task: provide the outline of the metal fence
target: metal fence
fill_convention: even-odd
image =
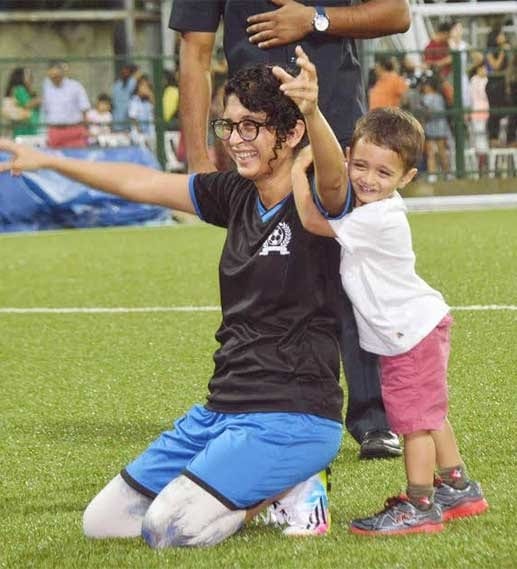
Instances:
[[[503,105],[490,107],[490,116],[502,118],[497,144],[487,148],[486,157],[482,157],[474,145],[469,126],[474,109],[465,105],[465,89],[469,86],[465,79],[469,71],[464,52],[452,52],[452,71],[448,78],[452,99],[442,112],[429,112],[419,119],[423,121],[442,116],[446,117],[451,133],[448,145],[453,171],[439,175],[450,175],[456,178],[491,176],[512,176],[517,169],[517,147],[515,139],[515,126],[517,118],[516,88],[517,84],[517,49],[508,51],[508,65],[505,71],[505,89],[506,97]],[[177,129],[173,134],[163,119],[162,96],[164,85],[164,72],[173,68],[172,60],[159,57],[142,57],[131,58],[151,80],[155,95],[154,120],[155,135],[153,149],[164,167],[181,169],[182,165],[177,161],[174,167],[174,155],[169,152],[177,146],[179,134]],[[112,87],[124,60],[115,58],[66,58],[70,76],[79,80],[85,88],[93,105],[98,93],[111,93]],[[36,59],[0,59],[0,95],[4,96],[11,72],[14,68],[21,67],[30,69],[34,77],[34,90],[39,93],[47,72],[48,58]],[[422,52],[401,53],[377,52],[365,52],[363,67],[366,75],[376,59],[389,57],[393,59],[396,69],[407,54],[416,60],[422,61]],[[13,123],[0,118],[0,131],[5,135],[12,135]],[[399,71],[411,85],[412,78],[399,66]],[[46,124],[42,120],[38,131],[43,137]],[[409,87],[414,92],[421,88],[417,82]],[[477,50],[485,57],[487,50]],[[407,105],[407,99],[402,104]],[[131,125],[127,123],[128,131]]]

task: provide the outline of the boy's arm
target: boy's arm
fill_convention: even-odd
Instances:
[[[321,203],[330,215],[341,215],[346,199],[348,182],[343,152],[330,126],[317,105],[318,95],[318,87],[316,70],[301,47],[296,46],[297,64],[301,70],[297,76],[293,77],[281,68],[275,67],[273,71],[275,75],[282,83],[280,89],[297,104],[305,119],[309,140],[312,148],[317,190]]]
[[[317,235],[328,237],[336,237],[329,223],[319,211],[314,202],[306,170],[312,161],[311,147],[306,147],[301,151],[296,160],[291,171],[291,177],[295,202],[299,217],[303,225],[306,230]]]
[[[27,146],[17,144],[8,139],[0,139],[0,151],[12,153],[12,160],[0,164],[0,172],[10,171],[14,175],[19,175],[24,171],[43,169],[51,169],[63,175],[98,189],[124,198],[133,201],[159,205],[189,213],[196,213],[194,206],[190,197],[188,175],[164,173],[144,166],[127,163],[105,162],[97,162],[75,159],[44,153]]]

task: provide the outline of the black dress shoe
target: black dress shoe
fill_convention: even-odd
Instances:
[[[369,431],[366,434],[361,444],[360,449],[359,458],[364,459],[387,458],[391,458],[401,456],[402,452],[399,439],[397,435],[390,431]]]

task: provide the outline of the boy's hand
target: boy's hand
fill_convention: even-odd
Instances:
[[[31,147],[14,143],[11,139],[0,138],[0,151],[10,152],[13,155],[11,160],[0,163],[0,172],[10,171],[12,175],[18,176],[25,170],[35,170],[45,168],[49,155],[36,150]]]
[[[273,67],[273,73],[282,83],[280,87],[281,91],[292,99],[297,105],[304,116],[310,116],[317,110],[318,94],[318,85],[316,69],[314,65],[309,59],[301,47],[297,46],[295,50],[297,57],[296,63],[300,69],[299,75],[294,77],[278,66]]]
[[[313,161],[313,157],[311,145],[307,145],[299,152],[294,161],[293,168],[301,171],[306,172],[309,167]]]

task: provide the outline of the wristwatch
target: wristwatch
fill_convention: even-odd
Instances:
[[[315,6],[315,10],[316,12],[313,19],[313,28],[315,32],[322,33],[326,32],[328,30],[330,23],[329,19],[325,11],[325,8],[321,6]]]

